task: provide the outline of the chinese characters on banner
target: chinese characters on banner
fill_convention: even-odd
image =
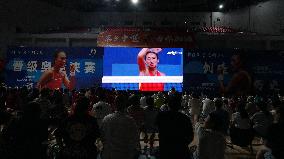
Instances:
[[[41,61],[27,61],[26,67],[26,71],[29,72],[37,72],[38,67],[37,63]],[[95,67],[96,63],[92,62],[85,62],[84,69],[83,69],[85,74],[90,73],[95,73]],[[14,61],[13,62],[13,71],[18,72],[22,71],[23,67],[25,63],[24,61],[20,61],[16,60]],[[50,69],[51,69],[51,62],[45,61],[43,62],[41,62],[41,72],[44,72]],[[70,63],[69,67],[71,64],[75,64],[75,71],[79,73],[80,71],[80,63],[76,62],[70,62]]]
[[[236,72],[233,68],[232,63],[232,58],[236,51],[234,50],[213,50],[205,49],[191,50],[187,49],[184,53],[184,78],[183,89],[186,91],[196,91],[202,93],[211,93],[209,92],[218,93],[220,90],[220,86],[218,76],[220,74],[224,74],[223,81],[226,87],[230,81],[233,77]],[[284,57],[279,54],[278,51],[271,52],[265,51],[248,51],[246,57],[246,63],[245,68],[248,73],[251,77],[252,81],[251,92],[253,93],[272,92],[278,92],[282,90],[279,88],[284,88],[283,81],[284,83],[284,74],[283,67]]]
[[[117,28],[115,29],[108,29],[105,31],[100,33],[98,37],[98,46],[102,47],[106,47],[108,46],[112,47],[117,46],[138,47],[149,47],[153,46],[158,47],[182,47],[193,48],[195,45],[195,39],[193,35],[194,34],[189,32],[175,31],[165,31],[167,30],[159,31],[154,31],[152,30],[144,31],[141,29],[129,29]]]
[[[67,55],[67,60],[65,68],[62,68],[62,71],[66,72],[67,76],[70,74],[68,72],[71,64],[74,64],[75,68],[76,80],[76,88],[85,88],[93,86],[101,83],[102,73],[102,66],[103,48],[36,48],[12,47],[8,49],[7,58],[8,63],[6,68],[7,76],[5,81],[7,85],[12,87],[19,86],[17,87],[26,86],[30,88],[36,87],[36,84],[42,73],[52,68],[53,57],[53,53],[57,50],[64,50]]]

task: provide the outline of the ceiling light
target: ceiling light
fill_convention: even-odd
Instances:
[[[130,1],[134,4],[136,4],[140,1],[138,0],[132,0]]]

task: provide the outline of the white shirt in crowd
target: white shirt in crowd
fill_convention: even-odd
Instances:
[[[100,101],[94,104],[92,109],[91,111],[91,115],[95,117],[97,120],[99,127],[101,127],[101,124],[104,117],[111,113],[112,113],[111,110],[111,105],[103,101]]]
[[[198,139],[198,144],[196,152],[194,152],[194,155],[193,155],[195,159],[224,159],[226,145],[225,143],[225,139],[222,133],[210,130],[204,128],[201,123],[197,122],[195,126],[195,131],[197,135]]]
[[[264,112],[260,111],[258,112],[256,112],[251,118],[251,122],[252,120],[254,130],[260,135],[265,136],[268,128],[273,122],[273,117],[270,113],[267,117]]]
[[[142,96],[140,99],[140,106],[143,108],[147,106],[146,100],[146,96]]]
[[[202,107],[202,103],[199,99],[193,98],[191,99],[189,99],[188,106],[189,106],[191,115],[200,115]]]
[[[207,117],[209,113],[213,112],[214,110],[215,112],[215,108],[214,101],[208,98],[207,98],[202,101],[203,105],[203,108],[202,113],[204,117]]]
[[[129,116],[125,113],[120,112],[116,112],[111,114],[110,114],[105,117],[102,122],[102,139],[104,150],[103,148],[102,157],[104,159],[133,159],[137,152],[140,148],[139,140],[138,129],[134,120],[134,119]]]

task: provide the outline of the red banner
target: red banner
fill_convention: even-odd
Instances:
[[[145,30],[137,28],[109,28],[99,34],[97,42],[99,47],[182,47],[191,48],[195,47],[195,39],[192,32],[180,31],[169,29],[154,30],[148,29],[150,30]]]

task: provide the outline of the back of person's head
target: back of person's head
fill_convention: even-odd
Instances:
[[[218,98],[217,97],[214,101],[214,106],[215,104],[216,109],[221,109],[223,107],[223,103],[222,99]]]
[[[34,87],[34,89],[26,91],[26,93],[24,90],[18,93],[21,93],[19,94],[21,97],[22,98],[26,98],[27,96],[27,101],[32,101],[37,98],[38,98],[40,94],[38,89],[35,89]]]
[[[39,103],[32,101],[34,102],[29,102],[28,104],[24,105],[23,109],[23,113],[24,117],[29,118],[40,117],[41,110],[40,105]]]
[[[192,97],[196,99],[199,99],[199,95],[196,93],[192,93]]]
[[[146,104],[151,107],[155,106],[154,105],[154,98],[150,96],[147,96],[146,99]]]
[[[223,98],[223,101],[224,105],[228,105],[228,103],[229,103],[227,98]]]
[[[54,90],[52,98],[53,98],[53,103],[59,104],[63,102],[63,95],[62,97],[63,94],[58,90]]]
[[[171,111],[172,110],[177,111],[181,109],[181,96],[179,94],[175,93],[176,94],[172,94],[168,96],[168,105]]]
[[[277,109],[278,108],[281,106],[281,101],[278,96],[273,96],[271,100],[271,103],[273,107]]]
[[[62,91],[66,94],[69,93],[69,89],[64,89],[64,91]]]
[[[254,103],[258,103],[264,100],[263,99],[261,96],[258,95],[254,97]]]
[[[97,95],[100,101],[105,101],[106,99],[106,94],[104,90],[103,89],[99,91],[98,90]]]
[[[248,114],[245,108],[246,104],[245,102],[242,101],[238,102],[238,104],[236,108],[238,113],[239,111],[241,118],[246,119],[244,118],[249,118]]]
[[[222,130],[223,132],[223,128],[221,122],[222,124],[222,119],[217,114],[213,112],[211,112],[207,117],[207,119],[205,121],[205,127],[212,130],[221,132]]]
[[[248,96],[247,98],[247,102],[249,102],[253,103],[254,101],[254,97],[252,96]]]
[[[43,88],[40,92],[41,97],[49,97],[50,93],[50,90],[47,88]]]
[[[74,114],[83,114],[87,113],[88,110],[90,105],[90,101],[87,97],[83,96],[80,96],[77,100],[76,102]]]
[[[268,106],[266,102],[264,101],[260,101],[255,103],[258,109],[261,111],[267,116],[271,115],[269,111],[268,110]]]
[[[140,105],[140,99],[138,95],[132,94],[129,98],[129,100],[128,98],[129,105],[138,106]]]
[[[257,107],[260,111],[267,111],[267,103],[263,101],[259,101],[255,103]]]
[[[211,94],[210,93],[207,97],[208,99],[213,100],[214,100],[214,96]]]
[[[115,97],[115,104],[116,110],[121,112],[125,110],[127,107],[127,97],[125,95],[119,94]]]
[[[96,95],[100,94],[102,94],[100,93],[104,91],[105,90],[101,87],[97,87],[95,90],[95,94],[98,94]]]

